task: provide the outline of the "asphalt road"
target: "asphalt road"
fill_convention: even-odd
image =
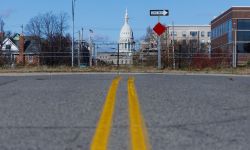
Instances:
[[[197,75],[178,75],[156,74],[121,74],[122,79],[118,88],[112,130],[110,135],[108,149],[113,150],[126,150],[130,148],[127,81],[129,76],[134,77],[142,114],[147,128],[149,140],[153,150],[247,150],[250,146],[250,77],[219,76]],[[52,75],[0,76],[0,150],[88,150],[107,95],[110,85],[116,74],[75,74],[71,75]]]

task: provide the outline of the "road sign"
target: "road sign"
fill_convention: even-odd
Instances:
[[[168,16],[169,14],[169,10],[150,10],[150,16]]]
[[[160,36],[166,31],[166,27],[159,22],[160,23],[157,23],[153,29],[155,32],[155,34],[156,32],[158,36]]]

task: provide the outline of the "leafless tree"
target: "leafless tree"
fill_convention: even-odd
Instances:
[[[63,12],[61,12],[58,16],[58,21],[57,32],[59,33],[60,39],[60,49],[62,49],[62,40],[64,33],[68,28],[69,27],[67,23],[67,21],[69,18],[68,14]]]
[[[47,39],[51,39],[54,35],[56,35],[58,27],[58,18],[54,13],[50,12],[43,14],[42,17],[42,32]]]
[[[25,29],[28,35],[30,35],[34,37],[41,38],[42,36],[42,19],[41,21],[42,16],[41,15],[37,15],[39,16],[36,16],[30,19],[29,23],[26,25]]]
[[[40,42],[42,50],[41,56],[42,58],[41,64],[51,65],[55,65],[59,64],[63,59],[65,63],[66,62],[70,62],[68,50],[70,47],[71,40],[70,36],[65,33],[67,31],[68,27],[68,17],[67,13],[62,13],[56,14],[52,12],[46,12],[48,13],[40,14],[38,15],[30,19],[30,20],[26,26],[26,33],[31,36],[39,37]]]
[[[30,19],[30,20],[26,26],[25,29],[27,34],[31,36],[39,37],[41,38],[50,39],[54,36],[58,36],[59,35],[63,36],[68,28],[68,22],[67,24],[68,19],[68,15],[69,14],[65,13],[56,14],[52,12],[46,12],[48,13],[40,14],[38,15]]]
[[[149,26],[148,28],[147,26],[146,33],[144,40],[146,42],[150,42],[151,38],[152,40],[153,35],[153,31],[151,27]]]

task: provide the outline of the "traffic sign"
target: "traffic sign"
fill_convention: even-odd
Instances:
[[[168,16],[169,14],[169,10],[150,10],[150,16]]]
[[[166,27],[159,22],[160,23],[157,23],[153,29],[158,36],[160,36],[166,31]]]

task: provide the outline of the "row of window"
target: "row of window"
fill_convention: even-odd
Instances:
[[[237,35],[237,52],[240,53],[250,53],[250,19],[239,19],[237,23],[237,30],[238,28]]]
[[[250,30],[250,19],[239,19],[238,22],[237,27],[238,25],[238,30]]]
[[[205,37],[206,35],[206,33],[208,38],[209,37],[211,36],[211,32],[207,32],[207,33],[205,31],[200,31],[202,32],[198,31],[190,31],[189,34],[191,37],[196,37],[200,34],[201,37]],[[182,37],[187,37],[187,32],[185,31],[182,32]],[[172,35],[177,36],[177,32],[175,31],[173,32],[172,30],[171,35],[172,36],[174,36]]]
[[[135,45],[126,43],[124,44],[120,44],[120,48],[131,49],[129,48],[133,49],[135,47],[133,46]]]
[[[248,41],[249,43],[250,39],[250,31],[237,31],[237,41]]]
[[[231,33],[232,31],[232,20],[230,20],[232,19],[228,20],[222,24],[221,24],[218,26],[212,29],[212,34],[211,38],[214,39],[220,37],[225,34],[227,33]]]
[[[237,43],[237,52],[240,53],[250,53],[250,43]]]

